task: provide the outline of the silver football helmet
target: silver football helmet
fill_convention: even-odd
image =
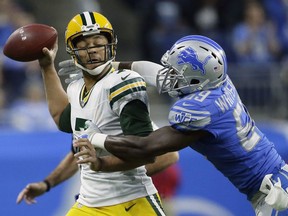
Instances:
[[[213,89],[219,87],[226,80],[227,62],[225,53],[221,46],[209,38],[198,35],[190,35],[180,39],[162,56],[161,63],[163,64],[164,68],[158,72],[157,79],[157,86],[159,93],[163,93],[167,92],[171,96],[179,96],[189,94],[195,91]]]

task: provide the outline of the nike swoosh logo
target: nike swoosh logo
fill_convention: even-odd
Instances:
[[[125,211],[127,211],[127,212],[135,205],[137,204],[135,202],[134,204],[127,208],[125,206]]]
[[[183,104],[181,105],[186,106],[194,106],[194,104],[183,102]]]
[[[123,77],[120,78],[123,80],[125,80],[129,75],[130,77],[130,72],[129,74]]]

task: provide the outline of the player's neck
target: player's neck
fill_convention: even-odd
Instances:
[[[86,88],[89,91],[95,84],[96,83],[104,77],[111,71],[112,67],[112,66],[110,63],[103,71],[101,74],[94,76],[84,71],[83,72],[83,76]]]

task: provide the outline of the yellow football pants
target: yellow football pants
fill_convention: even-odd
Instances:
[[[133,200],[123,203],[115,205],[103,207],[88,207],[76,202],[68,212],[65,216],[165,216],[160,198],[158,194],[153,195],[144,197]]]

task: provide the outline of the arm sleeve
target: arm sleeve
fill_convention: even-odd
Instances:
[[[158,71],[163,68],[163,66],[159,64],[154,63],[149,61],[136,61],[132,63],[131,68],[134,72],[135,71],[141,75],[145,80],[148,85],[156,87],[156,79]]]
[[[59,121],[59,130],[60,130],[67,133],[73,133],[73,131],[71,127],[71,121],[70,117],[71,111],[71,107],[70,103],[69,103],[64,110],[61,115]]]
[[[159,70],[163,68],[163,66],[159,64],[153,62],[147,61],[141,61],[127,62],[123,61],[121,62],[112,62],[112,66],[116,69],[118,70],[123,69],[127,69],[132,70],[136,72],[142,76],[145,80],[145,81],[148,85],[156,87],[156,77]]]
[[[126,69],[131,70],[131,66],[133,62],[131,61],[122,61],[120,62],[114,61],[111,63],[113,68],[116,70]]]
[[[153,129],[149,114],[147,107],[142,101],[138,100],[133,100],[125,105],[120,115],[120,122],[124,135],[129,135],[146,136],[150,134],[153,130]]]
[[[132,63],[134,62],[120,62],[118,68],[118,70],[125,69],[131,70],[132,66]]]

